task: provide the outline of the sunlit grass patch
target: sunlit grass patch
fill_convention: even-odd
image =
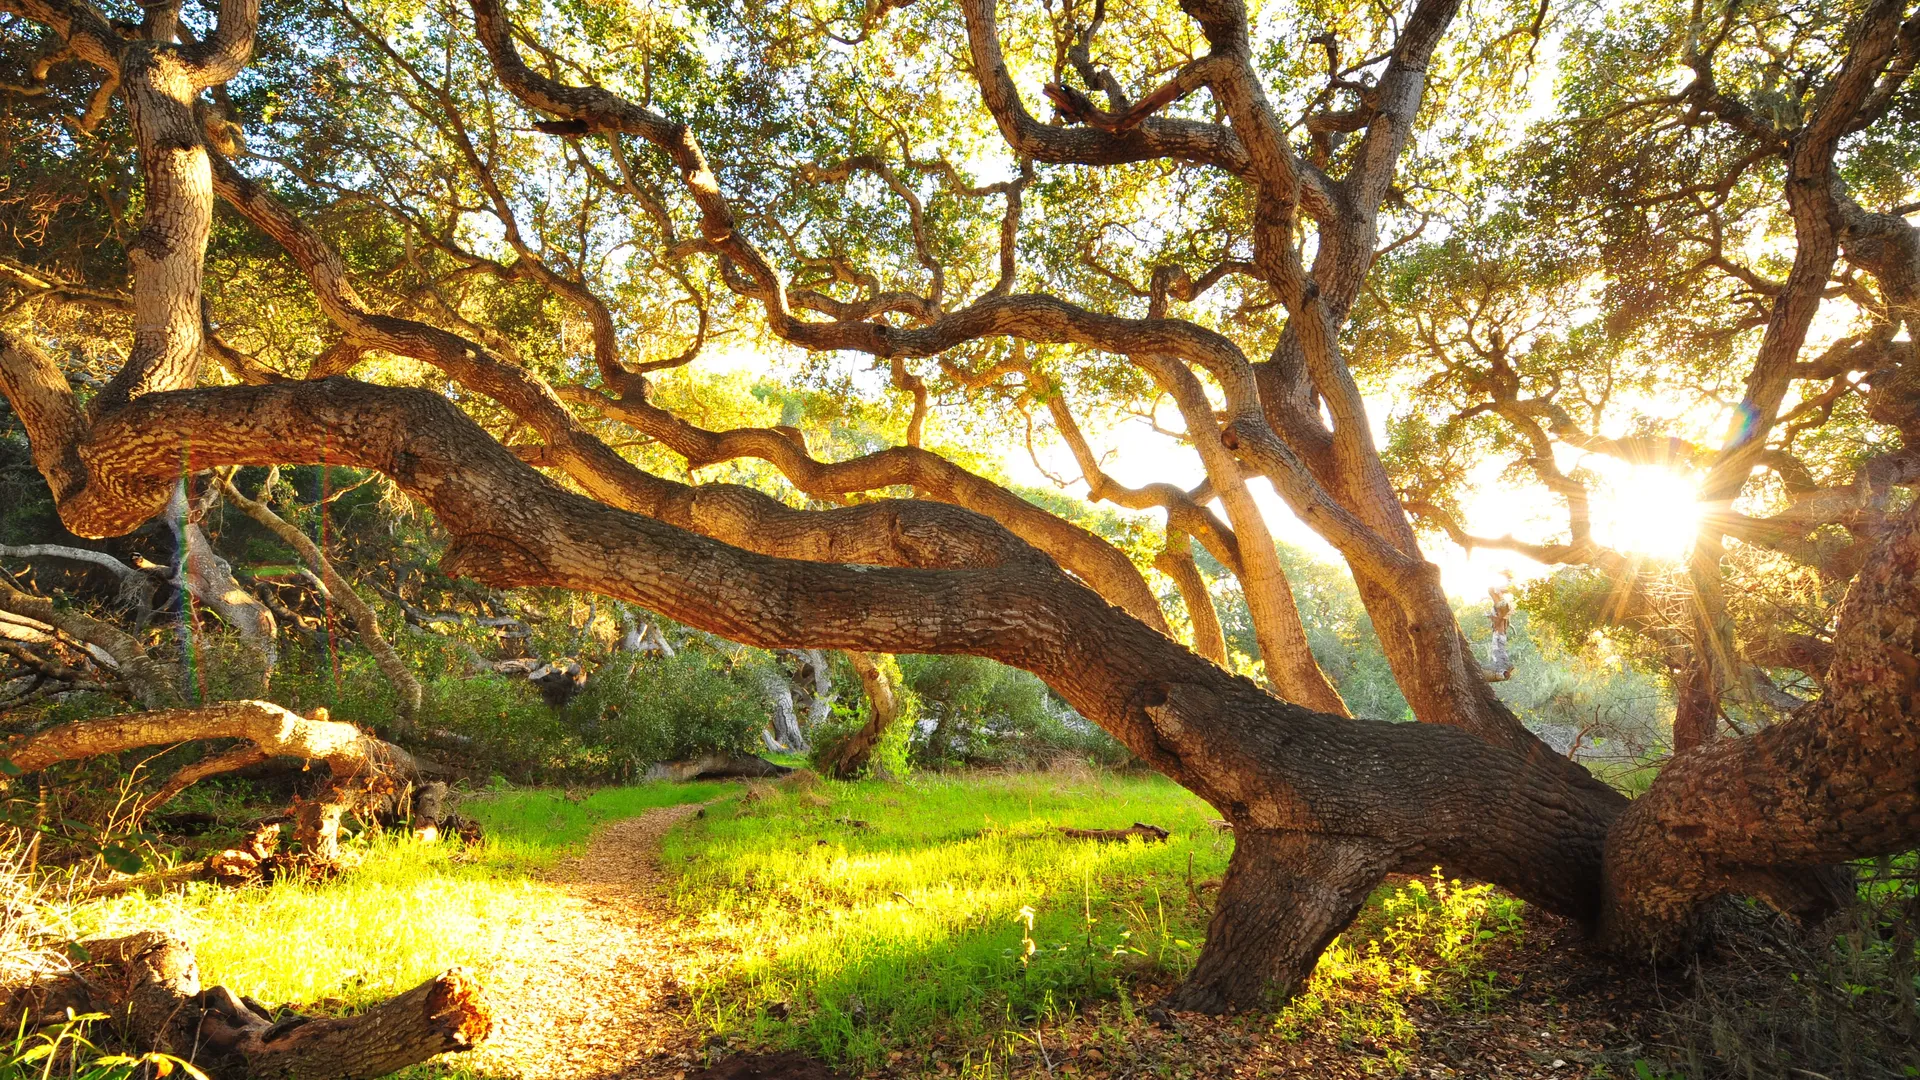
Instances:
[[[485,982],[491,960],[508,942],[555,910],[565,893],[528,875],[582,846],[599,823],[637,815],[655,807],[711,799],[729,788],[720,784],[653,784],[594,792],[576,800],[545,790],[504,790],[461,803],[460,810],[482,821],[486,839],[474,850],[450,843],[428,845],[392,835],[358,841],[361,863],[334,880],[316,884],[292,882],[235,890],[202,883],[168,894],[131,894],[83,905],[71,914],[80,936],[114,935],[149,929],[170,929],[193,944],[204,984],[221,983],[266,1002],[356,1008],[378,1002],[457,964],[474,969]]]
[[[1353,924],[1325,951],[1307,984],[1274,1022],[1282,1038],[1297,1038],[1312,1031],[1373,1051],[1384,1073],[1399,1073],[1407,1064],[1407,1053],[1418,1046],[1417,1029],[1408,1008],[1416,999],[1451,1008],[1487,1008],[1503,993],[1483,960],[1488,946],[1505,936],[1516,941],[1522,930],[1523,903],[1485,884],[1469,885],[1446,879],[1437,869],[1432,877],[1382,885]]]
[[[1200,800],[1161,777],[1042,773],[925,779],[904,785],[869,782],[793,790],[775,786],[716,809],[666,841],[667,864],[683,872],[677,899],[708,931],[740,953],[730,973],[700,989],[702,1019],[722,1032],[807,1050],[860,1068],[945,1045],[974,1044],[984,1052],[1035,1021],[1055,1021],[1086,1003],[1122,994],[1129,968],[1181,974],[1194,962],[1205,918],[1204,886],[1223,871],[1232,843],[1210,825],[1215,812]],[[1099,843],[1063,838],[1057,827],[1111,828],[1147,821],[1174,833],[1166,844]]]
[[[574,797],[552,789],[509,789],[475,796],[460,802],[459,811],[480,821],[487,839],[484,855],[491,862],[511,861],[526,867],[544,867],[583,844],[603,824],[639,815],[660,807],[712,800],[737,789],[736,785],[716,782],[662,783],[596,789]]]

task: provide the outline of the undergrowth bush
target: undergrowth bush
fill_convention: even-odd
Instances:
[[[1916,881],[1916,855],[1912,853],[1863,867],[1858,903],[1809,936],[1750,906],[1725,914],[1714,952],[1693,963],[1688,977],[1667,1005],[1677,1047],[1678,1062],[1690,1079],[1786,1080],[1814,1076],[1870,1080],[1920,1077],[1920,930],[1920,890]]]
[[[1109,734],[1078,715],[1032,674],[981,657],[913,655],[898,658],[903,678],[920,702],[921,722],[913,729],[911,751],[915,762],[930,767],[981,766],[994,767],[1043,765],[1058,756],[1072,756],[1110,767],[1124,764],[1130,756]]]
[[[749,673],[737,669],[723,656],[707,650],[683,649],[672,657],[616,661],[600,668],[581,695],[567,706],[564,716],[575,737],[591,749],[605,778],[632,779],[656,761],[684,759],[711,750],[746,750],[753,746],[769,715],[764,695]]]
[[[487,769],[514,780],[528,782],[628,781],[637,778],[654,762],[682,759],[713,750],[743,750],[752,746],[767,718],[764,696],[744,673],[735,671],[723,656],[704,650],[683,649],[675,657],[621,658],[591,669],[585,688],[563,708],[548,707],[526,681],[497,675],[431,680],[425,687],[422,726],[447,731],[471,741],[470,755]]]

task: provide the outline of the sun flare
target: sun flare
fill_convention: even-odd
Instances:
[[[1615,549],[1654,558],[1684,559],[1695,538],[1702,514],[1695,481],[1687,475],[1659,466],[1633,466],[1607,471],[1604,487],[1595,493],[1593,529],[1596,541]]]

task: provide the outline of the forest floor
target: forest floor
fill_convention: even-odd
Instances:
[[[353,1011],[461,964],[486,986],[497,1026],[482,1048],[407,1070],[407,1080],[711,1080],[1189,1078],[1501,1077],[1678,1080],[1659,1044],[1664,1002],[1681,990],[1614,967],[1582,950],[1576,930],[1493,889],[1429,875],[1386,883],[1283,1012],[1219,1019],[1163,1012],[1154,1007],[1194,961],[1232,841],[1206,805],[1161,777],[1082,771],[924,776],[905,782],[827,783],[806,774],[775,784],[642,785],[589,792],[506,788],[471,793],[461,808],[484,822],[487,838],[480,846],[420,845],[403,836],[367,837],[360,866],[330,882],[122,897],[77,910],[74,937],[166,926],[194,941],[206,981],[313,1013]],[[1167,828],[1165,843],[1094,843],[1065,836],[1061,828],[1123,828],[1137,820]],[[260,949],[260,928],[271,926],[277,948]]]
[[[542,873],[569,898],[543,907],[488,965],[497,1027],[485,1047],[456,1061],[460,1074],[546,1080],[669,1078],[676,1080],[826,1080],[831,1076],[1208,1077],[1669,1077],[1645,1043],[1659,991],[1581,952],[1574,928],[1480,889],[1432,879],[1399,879],[1383,894],[1305,994],[1281,1017],[1210,1018],[1159,1012],[1150,1003],[1171,987],[1174,970],[1104,946],[1089,875],[1071,904],[1091,952],[1107,953],[1112,983],[1090,976],[1092,955],[1049,940],[1047,924],[1022,924],[1025,939],[1080,970],[1080,982],[1045,974],[1062,1001],[1007,995],[998,1023],[977,1023],[995,1002],[950,1001],[940,1016],[916,1013],[906,981],[859,961],[886,946],[848,938],[845,927],[862,919],[861,864],[885,878],[894,899],[921,889],[911,866],[888,862],[874,822],[849,814],[885,804],[898,789],[876,786],[864,794],[762,786],[712,807],[668,806],[604,826],[583,851]],[[825,865],[837,903],[787,890],[756,895],[755,881],[792,883],[806,873],[765,856],[778,846]],[[992,820],[995,796],[1042,797],[1032,785],[1001,779],[930,792],[936,819],[955,825],[940,797],[963,793]],[[1068,854],[1119,863],[1137,890],[1160,852],[1136,845],[1067,847]],[[910,955],[921,981],[942,982],[942,964],[979,946],[961,934],[943,941],[948,957]],[[977,901],[980,882],[966,882],[968,863],[940,862]],[[897,827],[927,839],[921,814],[895,813]],[[810,909],[838,929],[822,943],[803,913]],[[835,827],[870,843],[849,861]],[[1035,959],[998,973],[1003,980],[1033,976]],[[832,1033],[847,1000],[854,1039]],[[1119,784],[1105,793],[1138,802],[1143,793]],[[804,957],[824,944],[835,959],[824,965]],[[1171,932],[1194,933],[1179,927],[1200,911],[1175,914]],[[1031,847],[1036,837],[1014,826],[1014,843]],[[890,930],[913,932],[910,918],[894,918]],[[813,1052],[842,1060],[834,1073]],[[683,870],[696,850],[708,865]],[[714,889],[716,872],[734,887]]]
[[[658,808],[600,829],[582,854],[563,861],[547,874],[566,898],[543,906],[538,920],[524,927],[491,963],[488,996],[495,1023],[487,1042],[459,1062],[463,1070],[535,1080],[584,1080],[601,1077],[673,1077],[697,1062],[701,1036],[685,1017],[689,1000],[682,982],[717,960],[711,952],[693,947],[686,922],[672,906],[658,858],[661,836],[701,808],[686,804]]]

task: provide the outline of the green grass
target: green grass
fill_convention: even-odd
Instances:
[[[474,850],[455,844],[422,845],[398,836],[362,840],[362,864],[335,880],[318,884],[280,882],[268,887],[232,890],[202,883],[170,894],[132,894],[80,906],[71,916],[79,936],[115,935],[143,929],[171,929],[193,944],[204,984],[224,983],[241,993],[275,1004],[362,1007],[403,991],[453,965],[467,966],[486,979],[492,956],[562,894],[529,874],[580,848],[596,825],[665,805],[709,800],[731,789],[725,784],[661,784],[598,791],[576,802],[546,790],[507,790],[462,802],[459,810],[482,821],[486,839]]]
[[[1232,843],[1209,824],[1217,816],[1205,803],[1161,777],[1042,773],[823,785],[813,789],[767,788],[761,798],[733,801],[667,838],[666,865],[683,869],[677,899],[709,932],[739,952],[736,964],[696,995],[702,1020],[718,1031],[762,1043],[798,1047],[838,1062],[869,1068],[895,1052],[927,1052],[936,1040],[988,1043],[1009,1030],[1063,1017],[1084,1002],[1120,995],[1131,969],[1183,973],[1196,956],[1205,918],[1199,887],[1223,871]],[[1154,823],[1174,833],[1167,844],[1099,843],[1063,838],[1056,827],[1115,828],[1136,821]]]
[[[720,947],[694,987],[695,1021],[739,1045],[799,1048],[857,1073],[884,1064],[913,1073],[939,1062],[970,1076],[1007,1076],[1010,1057],[1045,1031],[1075,1026],[1117,1046],[1135,1037],[1134,995],[1152,999],[1192,967],[1231,843],[1207,805],[1162,777],[1081,772],[922,777],[906,783],[659,784],[601,790],[573,799],[543,789],[487,792],[460,805],[486,827],[482,846],[423,845],[397,837],[361,839],[362,865],[330,883],[232,890],[199,885],[167,896],[133,895],[82,905],[71,913],[76,937],[170,928],[194,943],[205,983],[223,983],[260,1000],[332,1010],[369,1005],[457,964],[487,980],[504,947],[565,897],[535,873],[580,848],[599,825],[669,804],[716,800],[707,813],[668,834],[662,856],[680,875],[675,902]],[[1482,961],[1486,945],[1518,930],[1520,904],[1490,890],[1432,878],[1382,887],[1354,927],[1328,950],[1310,984],[1275,1021],[1278,1036],[1372,1045],[1387,1068],[1418,1044],[1408,1006],[1417,998],[1457,1008],[1490,1008],[1500,996]],[[1095,843],[1061,837],[1058,827],[1116,828],[1140,820],[1171,830],[1168,843]],[[467,1075],[457,1061],[418,1075]]]
[[[1118,1046],[1137,1023],[1131,995],[1155,996],[1190,969],[1202,942],[1215,884],[1231,852],[1231,837],[1212,828],[1213,810],[1161,776],[1036,773],[758,789],[756,797],[726,803],[667,837],[666,863],[681,870],[677,901],[737,958],[696,990],[697,1018],[716,1032],[750,1045],[802,1049],[858,1073],[883,1065],[927,1072],[938,1061],[966,1076],[1010,1076],[1008,1059],[1048,1030],[1073,1028]],[[1522,904],[1485,886],[1469,886],[1437,876],[1381,886],[1350,930],[1328,949],[1310,982],[1274,1021],[1277,1036],[1370,1045],[1391,1074],[1420,1040],[1409,1010],[1415,999],[1456,1009],[1493,1009],[1502,992],[1484,963],[1487,946],[1519,933]],[[1116,828],[1136,821],[1158,824],[1174,834],[1166,844],[1099,844],[1060,837],[1057,827]]]

